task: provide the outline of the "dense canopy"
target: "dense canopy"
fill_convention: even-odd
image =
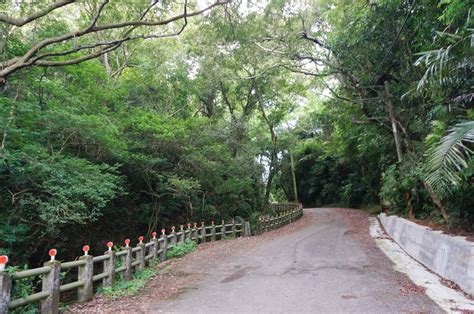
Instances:
[[[473,24],[472,0],[294,0],[240,1],[26,0],[0,3],[0,254],[9,254],[14,265],[40,263],[52,245],[74,258],[84,242],[101,251],[105,243],[152,232],[175,224],[243,217],[253,219],[267,210],[269,201],[301,201],[306,206],[334,205],[358,208],[373,207],[466,230],[474,229],[474,163],[472,159],[474,137]]]

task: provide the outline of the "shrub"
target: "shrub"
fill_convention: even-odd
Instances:
[[[167,252],[167,257],[168,259],[172,258],[181,257],[195,250],[196,248],[196,242],[188,239],[185,242],[177,244],[169,250]]]
[[[129,296],[137,294],[145,285],[148,280],[157,275],[157,269],[148,268],[141,271],[136,272],[133,279],[129,281],[117,281],[114,287],[106,287],[100,288],[100,292],[104,294],[107,298],[115,299],[122,296]]]

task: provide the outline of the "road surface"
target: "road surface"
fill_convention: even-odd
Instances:
[[[237,312],[244,313],[315,313],[357,312],[370,313],[419,312],[443,312],[440,308],[402,274],[393,270],[391,263],[368,236],[368,229],[363,216],[348,220],[351,211],[328,209],[305,209],[305,215],[312,217],[311,222],[299,230],[272,237],[267,235],[264,241],[259,242],[243,252],[238,250],[215,263],[208,263],[204,266],[193,262],[186,270],[190,272],[197,271],[206,273],[204,278],[173,297],[156,302],[152,300],[146,308],[146,312],[179,312],[212,313]],[[356,226],[362,222],[362,226]]]

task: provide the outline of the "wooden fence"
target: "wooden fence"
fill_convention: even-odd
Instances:
[[[287,212],[287,211],[295,209],[296,207],[300,207],[302,205],[299,203],[271,203],[270,205],[269,203],[270,210],[273,212]]]
[[[257,228],[256,233],[259,234],[263,233],[279,228],[296,220],[303,216],[303,209],[302,204],[296,203],[289,203],[287,204],[271,204],[271,207],[274,213],[269,215],[260,216],[257,224]]]
[[[134,271],[143,269],[153,261],[164,261],[168,250],[187,239],[202,243],[219,240],[229,237],[233,238],[250,235],[250,228],[248,222],[238,222],[227,223],[223,222],[219,225],[212,224],[206,227],[204,223],[199,227],[188,224],[186,230],[182,225],[177,233],[172,226],[170,234],[166,235],[164,228],[160,237],[154,232],[152,237],[147,244],[143,242],[143,237],[139,237],[139,242],[135,247],[131,247],[129,239],[125,240],[125,246],[118,251],[112,250],[113,243],[107,243],[108,249],[103,255],[93,256],[88,254],[89,248],[86,244],[83,248],[84,254],[77,261],[61,262],[56,260],[57,251],[53,248],[49,253],[51,260],[45,263],[42,267],[9,273],[4,271],[7,260],[0,261],[0,314],[13,310],[32,303],[40,302],[41,313],[58,313],[61,294],[73,290],[77,290],[77,298],[80,303],[92,299],[94,286],[99,284],[103,287],[114,287],[116,274],[120,274],[122,280],[127,281],[131,279]],[[24,297],[11,300],[10,295],[13,281],[41,276],[41,291]],[[61,283],[61,272],[68,271],[77,267],[77,281],[66,283]],[[100,269],[100,273],[95,274],[94,269]]]
[[[125,245],[118,251],[114,251],[112,242],[107,243],[108,250],[102,255],[98,256],[89,255],[89,246],[83,246],[84,255],[74,261],[64,262],[56,260],[57,251],[53,249],[48,252],[52,260],[45,263],[42,267],[20,271],[6,272],[5,267],[8,260],[5,255],[0,257],[0,314],[34,303],[40,302],[41,313],[59,313],[61,294],[76,290],[78,302],[84,302],[93,298],[94,288],[100,285],[104,287],[114,287],[116,275],[120,275],[121,280],[126,281],[131,280],[134,271],[143,269],[153,261],[161,262],[166,260],[167,251],[177,245],[189,239],[194,241],[198,244],[223,239],[227,237],[234,238],[251,235],[250,224],[243,221],[238,223],[234,220],[226,224],[224,219],[220,225],[215,225],[213,221],[208,227],[203,222],[200,226],[188,224],[186,230],[182,224],[178,233],[173,226],[168,236],[163,228],[159,237],[154,231],[149,242],[144,243],[144,238],[140,235],[138,244],[134,247],[130,246],[130,239],[125,239]],[[303,215],[302,204],[272,204],[277,215],[260,217],[256,232],[258,234],[277,228],[294,221]],[[41,275],[41,290],[30,295],[15,299],[11,299],[12,284],[17,280],[36,277]],[[65,283],[62,279],[62,272],[72,270],[77,271],[76,281]]]

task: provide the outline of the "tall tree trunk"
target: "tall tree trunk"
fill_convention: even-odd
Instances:
[[[403,156],[401,145],[400,136],[398,132],[397,121],[396,117],[394,112],[393,105],[390,98],[391,97],[389,87],[388,81],[384,82],[385,101],[386,107],[389,114],[390,119],[392,127],[393,136],[394,136],[398,159],[399,163],[402,160]],[[429,184],[429,183],[423,180],[423,184],[429,195],[432,201],[436,206],[446,223],[448,221],[449,217],[443,204],[441,200]],[[406,143],[408,152],[410,149],[410,143],[408,140]]]
[[[385,103],[389,116],[391,123],[396,149],[398,161],[401,162],[403,157],[400,138],[398,131],[397,125],[397,121],[395,115],[392,102],[390,96],[389,84],[388,81],[385,81],[384,84]]]
[[[256,83],[255,85],[255,89],[257,96],[259,107],[261,111],[262,116],[268,127],[270,132],[272,145],[269,170],[269,174],[266,186],[265,195],[264,197],[263,208],[268,204],[273,179],[276,172],[277,152],[276,146],[277,138],[276,134],[274,130],[273,124],[268,117],[265,110],[261,94]]]
[[[272,147],[272,150],[270,163],[268,180],[267,181],[265,193],[263,206],[265,207],[269,202],[269,200],[271,189],[273,179],[276,172],[276,151],[274,147]],[[272,141],[273,143],[273,138]]]
[[[152,232],[157,230],[159,215],[161,205],[161,201],[160,198],[158,198],[154,200],[154,202],[153,211],[148,223],[148,230],[146,235],[149,236],[150,236]]]
[[[299,202],[298,197],[297,186],[295,172],[294,162],[293,158],[293,154],[290,149],[289,154],[290,152],[290,159],[292,178],[293,183],[294,201],[298,203]]]
[[[111,67],[109,62],[108,53],[105,53],[103,56],[103,63],[106,71],[107,77],[109,77],[113,74],[112,73]]]
[[[8,130],[10,126],[14,123],[15,117],[15,109],[14,104],[19,96],[19,92],[17,91],[10,108],[9,115],[6,125],[3,127],[5,127],[0,144],[0,157],[3,157],[4,151],[6,145],[6,141],[8,134]]]

